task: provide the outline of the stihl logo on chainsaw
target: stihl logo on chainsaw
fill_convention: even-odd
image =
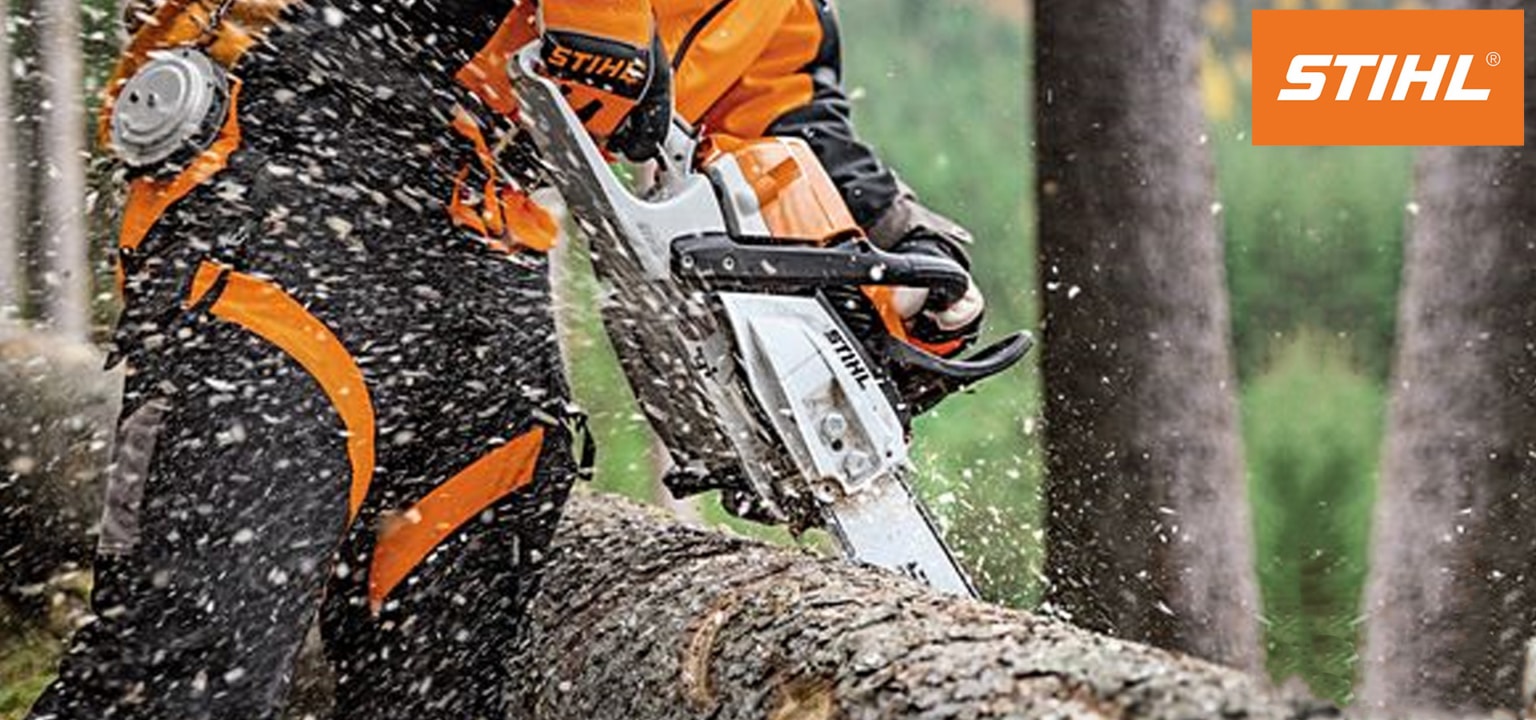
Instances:
[[[826,332],[826,337],[832,345],[838,358],[849,371],[861,390],[864,389],[871,376],[870,372],[859,356],[858,352],[841,333],[834,329]]]
[[[1524,108],[1523,13],[1519,11],[1253,11],[1253,137],[1257,145],[1521,145],[1524,141]]]

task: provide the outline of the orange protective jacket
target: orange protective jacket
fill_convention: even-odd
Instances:
[[[831,0],[651,0],[660,39],[672,66],[674,103],[682,118],[706,131],[738,137],[791,136],[806,140],[830,174],[859,224],[870,231],[905,194],[894,175],[856,135],[850,120],[850,105],[842,88],[839,32]],[[514,105],[502,74],[507,54],[531,40],[535,33],[531,5],[525,2],[507,17],[496,37],[458,77],[497,109],[508,113]],[[544,4],[563,3],[562,14],[604,13],[604,3],[576,0],[543,0]],[[874,233],[876,242],[887,246],[897,240]]]

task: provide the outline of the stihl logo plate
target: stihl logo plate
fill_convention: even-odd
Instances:
[[[1285,11],[1257,10],[1253,12],[1253,141],[1259,145],[1524,145],[1524,11],[1407,11]]]

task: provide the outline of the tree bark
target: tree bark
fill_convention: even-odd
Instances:
[[[41,4],[40,51],[47,106],[43,112],[42,132],[47,170],[43,177],[42,202],[45,279],[47,287],[45,325],[62,336],[83,340],[88,337],[91,321],[91,274],[86,231],[86,180],[85,131],[82,101],[83,88],[79,0],[50,0]]]
[[[1040,0],[1036,6],[1040,274],[1045,284],[1043,369],[1046,387],[1048,602],[1084,627],[1250,669],[1261,663],[1256,622],[1258,601],[1229,343],[1229,320],[1212,169],[1197,85],[1201,27],[1197,0]]]
[[[1420,154],[1399,311],[1399,337],[1367,591],[1367,623],[1362,702],[1375,707],[1419,707],[1455,711],[1518,708],[1526,642],[1536,633],[1536,215],[1535,95],[1526,92],[1525,148],[1425,148]],[[1471,7],[1519,8],[1514,0],[1484,0]],[[1536,35],[1536,14],[1526,10],[1526,46]],[[1526,85],[1536,76],[1536,54],[1526,52]]]
[[[11,58],[10,5],[9,0],[2,0],[0,4],[0,171],[7,180],[8,186],[4,192],[0,192],[0,328],[10,324],[19,317],[22,298],[20,288],[22,260],[19,241],[18,188],[24,176],[16,162],[15,110],[11,98],[12,71]]]
[[[529,636],[510,659],[521,671],[510,690],[518,718],[753,718],[794,719],[1051,717],[1120,718],[1211,717],[1292,718],[1336,716],[1329,705],[1272,693],[1245,673],[1075,628],[1065,623],[935,593],[900,576],[680,525],[667,515],[615,498],[579,494],[572,500],[531,613]]]

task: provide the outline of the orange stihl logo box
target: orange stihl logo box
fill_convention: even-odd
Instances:
[[[1523,12],[1521,10],[1253,11],[1253,142],[1258,145],[1524,145],[1524,77]]]

